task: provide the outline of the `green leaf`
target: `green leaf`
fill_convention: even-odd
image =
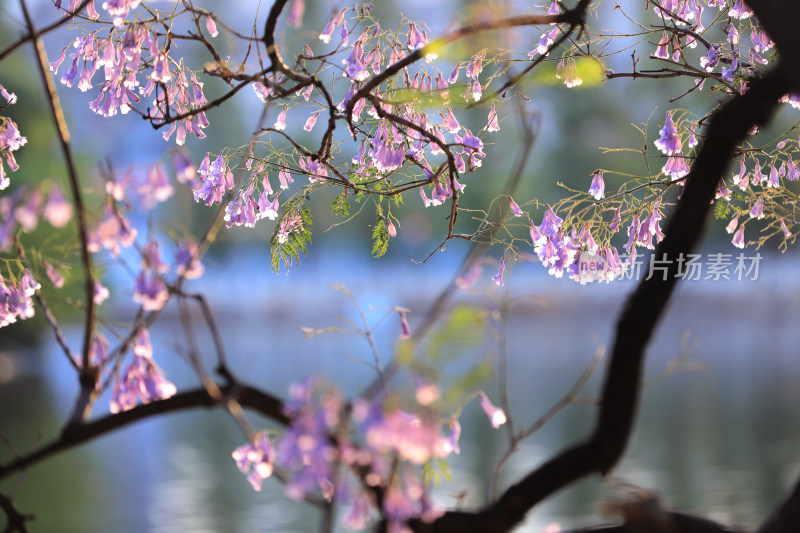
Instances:
[[[344,191],[335,197],[332,203],[332,214],[335,216],[345,217],[349,216],[349,210],[350,206],[347,200],[347,195]]]
[[[282,214],[276,226],[270,241],[271,249],[271,268],[276,273],[280,273],[281,263],[288,270],[299,265],[300,255],[307,255],[307,248],[311,241],[311,233],[312,217],[310,211],[304,202],[308,199],[308,191],[303,191],[285,204]],[[285,226],[288,231],[281,231]]]
[[[713,211],[716,219],[726,219],[731,211],[730,205],[725,202],[718,201],[714,205]]]
[[[376,211],[377,219],[373,228],[372,237],[373,244],[371,254],[377,258],[383,256],[387,251],[390,238],[387,227],[387,223],[380,206],[378,206]]]

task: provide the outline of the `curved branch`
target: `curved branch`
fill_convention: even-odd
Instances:
[[[210,408],[219,405],[218,401],[210,396],[204,387],[177,394],[167,399],[141,405],[127,411],[107,416],[86,424],[68,426],[57,440],[27,455],[18,458],[6,465],[0,467],[0,480],[15,472],[21,471],[55,454],[144,419],[181,410],[198,407]],[[283,411],[283,402],[270,394],[250,386],[242,385],[228,385],[219,388],[224,397],[233,397],[243,406],[251,409],[283,425],[289,425],[290,419]]]
[[[637,407],[645,349],[676,285],[679,262],[675,260],[681,254],[689,254],[698,244],[718,184],[728,166],[732,153],[754,125],[763,125],[770,118],[779,98],[793,87],[783,65],[779,65],[763,77],[753,80],[747,93],[730,99],[713,117],[708,132],[689,175],[682,195],[665,231],[666,236],[655,251],[656,256],[667,261],[669,268],[666,280],[654,277],[642,281],[629,299],[618,321],[609,369],[602,389],[601,404],[595,429],[587,440],[558,454],[511,487],[496,501],[477,513],[449,512],[430,524],[415,520],[410,524],[416,532],[508,531],[522,521],[529,510],[542,500],[575,481],[593,473],[607,474],[620,459],[628,443]]]
[[[484,21],[468,25],[452,31],[419,49],[415,50],[399,61],[389,66],[385,70],[369,79],[347,102],[344,114],[349,121],[356,103],[377,88],[384,82],[408,66],[420,60],[433,49],[476,33],[491,30],[525,26],[565,23],[570,24],[570,31],[580,23],[590,0],[581,0],[575,8],[559,15],[528,15],[511,17],[503,19]]]

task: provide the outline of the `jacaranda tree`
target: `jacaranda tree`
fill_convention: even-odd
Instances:
[[[242,445],[232,451],[231,468],[238,468],[256,491],[273,478],[285,486],[286,497],[316,506],[324,517],[322,530],[332,530],[335,509],[342,506],[348,528],[400,532],[509,532],[542,500],[586,475],[609,473],[624,453],[635,417],[645,348],[677,282],[689,274],[694,251],[712,212],[723,221],[735,247],[760,246],[771,238],[784,250],[797,236],[798,143],[794,129],[767,139],[757,134],[781,105],[800,107],[800,44],[793,25],[800,15],[798,0],[661,0],[602,6],[600,0],[555,1],[546,6],[512,2],[503,9],[476,10],[434,34],[427,24],[398,15],[390,28],[371,3],[330,7],[330,19],[305,46],[294,46],[304,27],[304,0],[252,3],[252,30],[243,34],[226,23],[225,4],[197,5],[191,0],[162,3],[126,0],[54,2],[51,20],[36,20],[22,0],[18,1],[25,24],[0,52],[0,62],[31,47],[63,157],[64,179],[41,180],[16,164],[15,153],[28,149],[25,117],[0,116],[0,275],[0,327],[43,314],[81,389],[59,437],[0,464],[0,479],[14,478],[47,458],[149,417],[200,406],[225,409],[241,429]],[[220,232],[237,225],[269,231],[272,270],[291,269],[302,260],[312,240],[312,204],[323,190],[335,191],[331,214],[346,223],[371,225],[373,255],[382,256],[402,227],[393,212],[403,202],[419,202],[446,222],[438,252],[452,239],[472,241],[474,247],[426,320],[412,333],[404,308],[389,309],[403,331],[390,365],[375,359],[376,376],[359,397],[346,397],[321,375],[310,376],[284,391],[268,391],[241,378],[224,347],[224,336],[204,295],[191,290],[191,281],[204,274],[203,256]],[[506,457],[536,428],[512,428],[508,399],[491,397],[477,387],[446,403],[436,369],[415,356],[452,293],[483,278],[484,252],[491,244],[503,254],[492,280],[502,286],[505,267],[531,251],[550,274],[582,283],[609,282],[629,274],[645,249],[652,249],[650,275],[642,277],[618,320],[594,427],[585,439],[561,451],[506,489],[495,486]],[[512,198],[534,136],[529,130],[519,141],[520,163],[502,195],[488,199],[478,217],[459,206],[496,133],[525,111],[531,87],[556,81],[568,87],[625,81],[620,79],[682,79],[685,87],[656,116],[658,134],[636,149],[647,164],[642,175],[606,169],[585,176],[586,186],[546,205],[535,198]],[[85,93],[88,110],[111,121],[145,120],[164,141],[165,157],[139,169],[120,170],[100,160],[104,191],[81,173],[58,94],[76,89]],[[487,504],[479,509],[440,509],[429,501],[430,482],[450,454],[459,453],[459,410],[471,399],[479,401],[494,427],[508,426],[509,449],[497,463]],[[183,321],[187,352],[200,384],[181,391],[160,371],[148,332],[168,305],[197,309],[213,345],[197,346],[191,321]],[[245,146],[209,146],[201,141],[210,125],[206,111],[227,106],[233,98],[259,100],[264,107],[254,135]],[[603,531],[658,532],[727,531],[710,520],[663,509],[649,500],[623,507],[623,523]],[[62,334],[59,318],[41,292],[42,283],[61,288],[72,264],[81,274],[82,341],[75,346]],[[181,194],[213,212],[212,223],[195,234],[149,224],[144,232],[137,223]],[[118,289],[139,307],[134,320],[109,340],[101,306],[110,293],[102,278],[114,267],[131,271],[132,286]],[[757,531],[771,533],[800,530],[800,484]],[[72,245],[56,258],[39,251],[31,238],[42,219]],[[8,531],[26,531],[35,510],[18,510],[10,494],[0,494]],[[632,34],[597,24],[601,7],[614,8],[638,28]],[[0,67],[1,112],[16,104],[14,71]],[[71,29],[71,41],[47,51],[41,37],[63,26]],[[678,107],[689,92],[707,98],[706,114],[697,115]],[[247,411],[259,412],[284,427],[280,432],[253,427]],[[608,57],[633,49],[630,71],[609,69]],[[486,121],[472,131],[462,125],[475,107]],[[393,384],[400,372],[415,376],[411,392]],[[207,154],[198,162],[182,145],[195,142]],[[207,369],[200,354],[212,350],[217,367]],[[209,101],[203,90],[209,83],[221,90]],[[98,405],[98,398],[110,390],[110,405]],[[373,342],[367,320],[361,334]]]

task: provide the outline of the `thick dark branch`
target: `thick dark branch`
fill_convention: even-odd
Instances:
[[[33,517],[28,515],[24,515],[17,510],[11,499],[3,494],[0,494],[0,509],[2,509],[6,515],[7,519],[7,525],[3,532],[14,533],[27,533],[28,530],[25,523],[33,519]]]
[[[8,464],[0,467],[0,480],[11,474],[25,469],[57,453],[84,443],[138,421],[152,417],[190,408],[201,407],[209,408],[218,406],[219,402],[210,396],[205,387],[181,393],[164,400],[142,405],[120,413],[106,416],[90,423],[69,426],[57,440],[27,455],[20,457]],[[246,385],[234,386],[228,385],[219,388],[224,397],[234,397],[240,405],[247,407],[283,425],[288,425],[290,420],[283,410],[283,404],[281,400],[261,390]]]
[[[677,512],[671,512],[667,511],[666,515],[678,533],[740,533],[738,530],[732,529],[707,519],[690,514]],[[569,533],[658,533],[650,529],[644,529],[628,523],[624,524],[583,528],[569,531]]]
[[[627,446],[636,413],[645,349],[656,326],[667,305],[678,278],[679,255],[691,253],[699,241],[718,184],[729,164],[732,154],[754,125],[763,125],[772,114],[779,98],[790,90],[791,84],[780,65],[763,77],[753,80],[747,93],[729,100],[714,116],[705,139],[686,182],[684,191],[666,229],[666,236],[655,251],[656,257],[666,260],[669,267],[666,281],[655,277],[642,281],[629,299],[617,324],[610,365],[602,390],[601,405],[596,428],[588,440],[557,455],[507,490],[499,499],[478,513],[456,512],[447,513],[429,525],[418,521],[412,524],[415,531],[428,532],[508,531],[524,519],[526,513],[540,501],[573,482],[592,473],[606,474],[615,466]]]
[[[800,480],[798,480],[795,485],[792,491],[786,500],[758,529],[756,533],[796,533],[800,528]]]

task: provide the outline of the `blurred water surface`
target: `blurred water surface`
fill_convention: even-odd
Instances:
[[[791,257],[765,257],[757,281],[685,282],[680,288],[650,348],[646,376],[656,377],[681,353],[706,370],[680,372],[647,385],[631,448],[615,474],[625,481],[660,491],[667,505],[712,516],[730,524],[753,527],[771,510],[800,470],[800,366],[796,353],[799,333],[794,324],[800,310],[800,283]],[[320,518],[312,508],[286,499],[277,483],[266,483],[262,493],[254,493],[229,456],[242,439],[231,419],[216,410],[178,413],[132,426],[39,464],[26,475],[17,500],[22,509],[38,515],[31,531],[91,532],[253,532],[316,531]],[[336,280],[346,283],[362,307],[400,305],[411,307],[412,327],[448,278],[455,255],[436,257],[426,265],[383,263],[380,268],[353,267],[342,254],[321,255],[287,277],[264,275],[264,255],[236,255],[235,264],[220,264],[191,288],[206,292],[219,317],[231,366],[247,381],[284,396],[288,383],[318,371],[353,396],[375,377],[372,369],[356,360],[373,357],[361,338],[332,334],[305,339],[299,326],[321,327],[336,324],[336,316],[356,317],[346,297],[325,285]],[[538,265],[522,264],[513,271],[503,291],[518,301],[508,323],[508,391],[517,428],[534,421],[566,392],[590,361],[598,347],[609,343],[615,318],[632,283],[582,287],[570,281],[550,279]],[[3,352],[7,381],[0,386],[0,428],[23,451],[55,438],[76,392],[74,377],[53,342],[44,349]],[[506,443],[504,430],[493,430],[476,405],[469,405],[462,415],[461,455],[452,457],[453,480],[435,491],[437,503],[453,506],[458,496],[465,505],[480,504],[493,462]],[[570,406],[524,443],[507,465],[500,486],[510,484],[561,447],[588,434],[596,408],[588,404]],[[577,484],[541,505],[520,531],[539,531],[550,520],[573,526],[601,523],[598,502],[612,491],[595,478]],[[180,325],[174,312],[168,312],[152,331],[156,359],[180,389],[196,386],[198,380],[180,352]],[[387,361],[400,327],[390,319],[378,332],[378,345]],[[505,293],[484,283],[484,289],[458,297],[492,307]],[[596,393],[603,371],[600,367],[580,396],[589,399]],[[107,407],[106,397],[98,403],[98,415]],[[486,389],[496,398],[496,379]],[[81,331],[67,328],[76,343]],[[3,448],[0,459],[7,460],[10,452]],[[256,426],[269,424],[255,417]]]

